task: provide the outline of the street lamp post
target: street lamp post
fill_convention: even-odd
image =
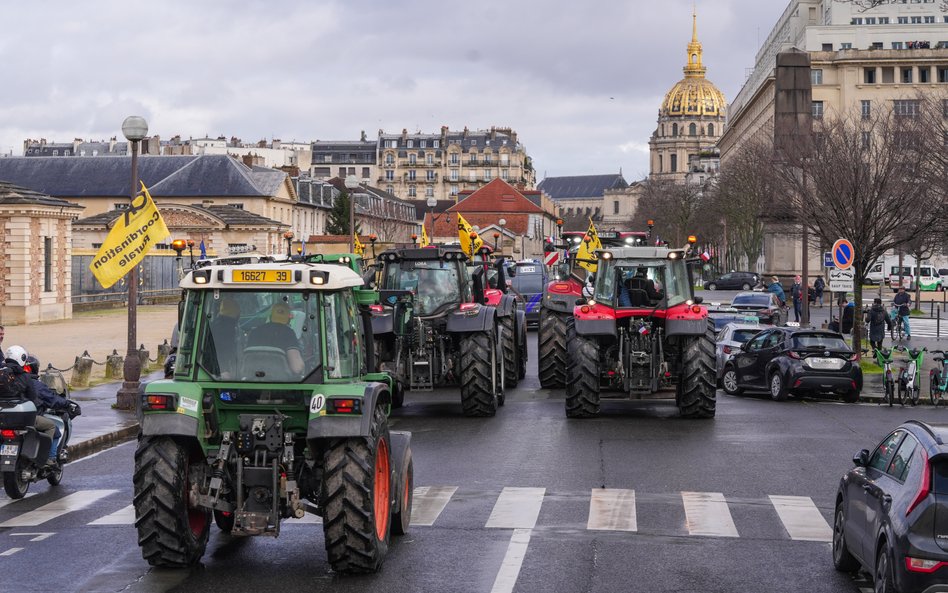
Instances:
[[[350,254],[355,252],[355,228],[354,224],[355,200],[354,190],[359,187],[358,180],[355,175],[350,175],[345,178],[345,186],[349,193],[350,209],[349,214]]]
[[[498,224],[500,227],[501,240],[500,245],[500,250],[502,253],[504,246],[504,228],[507,222],[505,218],[501,218],[498,220]]]
[[[116,396],[116,408],[128,410],[135,408],[140,383],[141,371],[141,362],[136,348],[137,336],[138,265],[134,265],[128,275],[128,304],[127,349],[123,367],[123,383]],[[139,179],[138,174],[138,154],[140,141],[146,137],[148,130],[148,125],[144,118],[137,116],[129,116],[122,122],[122,133],[129,142],[131,150],[131,186],[130,201],[133,205],[138,192]]]
[[[288,260],[292,256],[291,251],[292,241],[294,237],[294,233],[291,231],[287,231],[283,234],[283,238],[286,240],[287,246],[287,256]]]

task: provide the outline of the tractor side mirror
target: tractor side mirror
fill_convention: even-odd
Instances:
[[[363,274],[362,278],[364,287],[370,289],[376,289],[376,269],[373,267],[367,271]]]
[[[475,302],[482,304],[486,304],[485,290],[484,285],[484,271],[482,267],[476,267],[471,276],[472,277],[474,298]]]
[[[860,467],[864,467],[868,466],[869,460],[869,454],[870,454],[868,449],[861,449],[853,458],[853,462],[855,466]]]
[[[701,296],[696,296],[692,299],[695,304],[699,304],[703,303],[703,297]]]

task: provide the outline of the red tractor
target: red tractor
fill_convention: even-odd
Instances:
[[[599,413],[601,398],[636,399],[673,388],[681,416],[691,418],[712,418],[715,414],[715,391],[716,387],[714,331],[705,307],[700,306],[701,299],[693,297],[691,276],[686,261],[689,248],[673,249],[662,247],[630,247],[599,250],[598,266],[592,298],[575,306],[567,325],[568,362],[566,376],[566,415],[572,418],[592,417]]]
[[[573,308],[577,299],[583,297],[583,290],[586,285],[587,273],[576,260],[576,254],[585,237],[586,232],[563,232],[560,244],[547,243],[546,252],[562,251],[550,274],[551,281],[545,287],[540,307],[538,327],[538,374],[541,387],[547,389],[563,388],[566,383],[567,346],[566,333],[567,322],[573,317]],[[645,232],[603,231],[598,234],[603,247],[637,247],[646,245],[649,234]]]

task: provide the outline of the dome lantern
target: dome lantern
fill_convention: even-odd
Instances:
[[[693,13],[693,34],[691,42],[687,46],[686,64],[683,69],[684,77],[666,95],[660,110],[660,117],[687,117],[710,116],[724,117],[726,112],[726,101],[723,94],[715,85],[705,78],[706,68],[702,62],[703,50],[697,36],[697,26],[696,13]]]

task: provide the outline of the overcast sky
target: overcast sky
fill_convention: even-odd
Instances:
[[[554,176],[623,172],[628,181],[640,178],[648,170],[647,145],[663,95],[680,79],[691,34],[692,0],[407,0],[163,1],[142,3],[119,0],[83,2],[0,2],[2,85],[0,104],[0,153],[19,155],[26,137],[60,142],[121,137],[121,123],[128,114],[144,115],[153,134],[168,137],[237,136],[246,142],[276,138],[286,141],[357,140],[362,129],[374,140],[379,130],[434,133],[444,124],[454,130],[512,126],[532,157],[540,178]],[[787,4],[787,0],[697,0],[698,30],[709,77],[730,101],[741,86],[758,48]]]

